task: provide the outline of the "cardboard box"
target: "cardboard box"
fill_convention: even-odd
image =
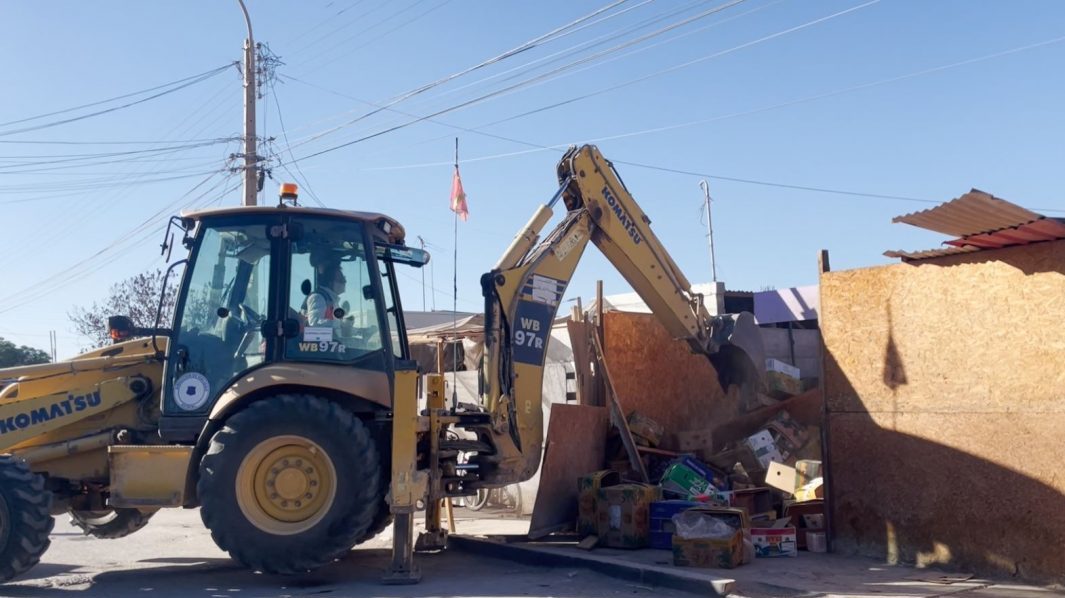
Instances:
[[[767,394],[773,398],[781,399],[802,394],[803,388],[799,369],[775,359],[766,359],[766,386]]]
[[[797,489],[794,494],[797,501],[804,502],[814,500],[818,500],[823,498],[823,478],[817,478],[809,483],[804,485]]]
[[[582,537],[596,534],[598,525],[597,508],[598,495],[601,488],[613,486],[620,483],[621,479],[617,471],[611,470],[601,470],[578,478],[578,513],[577,532]]]
[[[795,454],[809,442],[810,434],[806,427],[792,418],[788,412],[781,410],[767,422],[765,427],[771,434],[778,448],[785,458]]]
[[[616,548],[642,548],[649,546],[650,536],[650,504],[661,498],[659,487],[644,484],[626,483],[599,489],[596,505],[597,525],[596,535],[600,538],[599,545]]]
[[[796,527],[787,525],[790,521],[787,517],[776,521],[771,527],[751,527],[751,537],[754,544],[756,557],[768,558],[791,557],[796,557],[798,549]]]
[[[769,466],[765,479],[766,485],[781,491],[790,496],[796,491],[798,475],[796,469],[782,463],[773,462]]]
[[[698,506],[683,512],[692,513],[719,520],[736,531],[730,537],[718,539],[712,538],[682,538],[674,533],[672,540],[674,566],[681,566],[711,568],[733,568],[741,564],[743,559],[743,538],[751,526],[746,513],[739,508]]]
[[[748,474],[753,475],[766,469],[766,466],[762,465],[760,461],[756,456],[754,451],[745,443],[739,445],[737,448],[724,451],[712,456],[708,459],[709,463],[715,467],[727,472],[733,472],[736,463],[740,463]]]
[[[766,370],[784,374],[792,378],[801,379],[801,370],[796,367],[779,360],[772,358],[768,358],[766,361]]]
[[[627,421],[631,434],[644,440],[648,446],[655,447],[659,446],[665,431],[662,425],[654,420],[634,410],[629,416]]]
[[[797,524],[797,544],[800,549],[808,547],[808,534],[824,531],[824,500],[817,500],[808,502],[794,503],[785,507],[784,514]],[[814,526],[821,523],[821,527]]]
[[[650,509],[650,547],[656,549],[672,550],[672,539],[675,529],[672,516],[691,508],[700,506],[704,503],[685,500],[665,500],[652,502]]]
[[[744,443],[753,453],[755,457],[761,465],[762,470],[768,469],[770,463],[775,462],[784,462],[788,455],[784,454],[778,447],[773,437],[768,430],[763,429],[745,439]]]
[[[697,430],[679,431],[674,433],[675,439],[675,451],[683,453],[690,453],[703,460],[708,460],[712,454],[713,445],[711,431],[704,429]]]
[[[742,563],[743,541],[743,533],[737,530],[732,536],[725,540],[709,539],[685,539],[675,535],[672,539],[673,562],[675,566],[709,568],[724,568],[729,569],[737,567]]]
[[[716,491],[711,482],[692,469],[680,463],[676,463],[667,468],[660,481],[660,485],[664,493],[677,496],[681,498],[688,498],[711,493]]]
[[[742,530],[748,530],[751,526],[749,515],[744,509],[733,507],[722,507],[702,505],[690,508],[688,511],[696,511],[707,516],[720,520],[731,527]]]
[[[714,487],[719,490],[728,489],[728,483],[727,476],[724,471],[717,469],[690,456],[684,456],[680,459],[680,463],[695,471],[705,478],[709,480]]]
[[[749,517],[754,515],[773,511],[773,499],[771,491],[768,487],[740,490],[736,490],[731,493],[731,497],[730,503],[732,507],[744,509]]]
[[[822,462],[818,460],[814,460],[802,459],[795,462],[795,469],[797,477],[795,489],[807,484],[817,478],[822,477]]]

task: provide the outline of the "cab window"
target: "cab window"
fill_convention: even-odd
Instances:
[[[299,322],[299,334],[286,340],[285,355],[286,359],[334,362],[350,362],[382,350],[386,347],[382,335],[378,300],[364,237],[363,223],[348,221],[306,219],[298,221],[290,254],[290,287],[288,291],[289,317]]]

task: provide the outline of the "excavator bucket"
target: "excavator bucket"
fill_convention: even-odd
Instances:
[[[715,318],[711,326],[710,336],[711,350],[706,353],[717,372],[719,383],[726,392],[730,385],[739,385],[749,389],[761,390],[765,374],[765,352],[761,334],[752,314],[744,312],[737,314],[731,314]]]

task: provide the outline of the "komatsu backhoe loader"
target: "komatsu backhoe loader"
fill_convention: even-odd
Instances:
[[[170,223],[180,231],[189,256],[170,265],[184,265],[172,328],[136,329],[127,318],[112,318],[113,344],[64,362],[0,370],[0,379],[14,380],[0,394],[0,581],[11,579],[36,564],[48,546],[54,515],[66,513],[87,533],[108,539],[140,530],[161,507],[197,507],[216,544],[245,566],[268,573],[297,573],[325,565],[394,522],[392,562],[385,581],[408,584],[419,578],[413,552],[444,548],[447,536],[438,523],[440,500],[527,480],[539,467],[543,439],[541,385],[549,331],[569,281],[588,242],[595,244],[634,288],[671,333],[714,361],[722,385],[758,383],[762,348],[751,314],[713,318],[650,228],[650,223],[611,166],[592,145],[568,151],[558,165],[559,190],[521,230],[498,263],[481,278],[486,314],[483,406],[447,406],[440,374],[425,377],[426,407],[418,409],[419,375],[408,351],[396,269],[427,264],[428,253],[404,246],[404,229],[397,221],[379,214],[298,207],[286,185],[277,207],[240,207],[182,213]],[[552,232],[539,237],[560,200],[567,211]],[[427,531],[414,542],[414,515],[425,510]],[[164,252],[175,244],[169,230]]]

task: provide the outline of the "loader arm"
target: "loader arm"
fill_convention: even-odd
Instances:
[[[84,420],[106,413],[123,404],[144,397],[159,388],[162,366],[152,350],[114,356],[84,356],[64,362],[0,369],[0,378],[15,380],[0,391],[0,453],[9,452],[19,453],[21,449],[45,445],[54,440],[49,433]],[[144,343],[130,342],[128,347]],[[95,430],[90,426],[85,433]]]
[[[477,457],[482,483],[489,485],[509,484],[530,478],[539,467],[543,434],[541,397],[543,370],[552,324],[567,286],[589,240],[594,244],[624,277],[674,338],[685,340],[693,352],[706,355],[714,365],[723,389],[735,383],[746,382],[748,387],[759,383],[764,363],[762,343],[751,313],[713,317],[650,227],[650,222],[612,167],[593,145],[570,148],[558,164],[559,190],[549,203],[539,208],[493,269],[480,279],[485,300],[485,406],[491,417],[490,442],[496,453]],[[560,198],[568,211],[559,224],[541,240],[539,234],[552,217],[552,209]]]

